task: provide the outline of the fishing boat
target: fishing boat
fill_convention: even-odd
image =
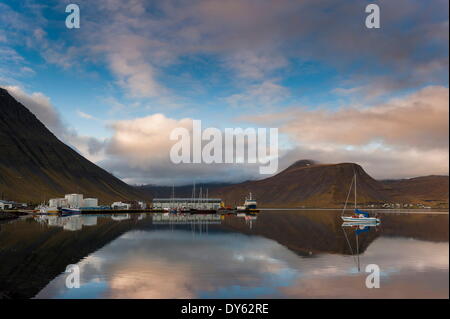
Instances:
[[[59,211],[57,207],[48,206],[44,204],[40,204],[42,205],[37,206],[35,210],[37,213],[42,214],[55,214],[59,213]]]
[[[243,211],[247,212],[248,211],[253,212],[257,212],[257,204],[256,200],[252,198],[252,194],[250,191],[249,196],[250,197],[246,197],[245,200],[244,205],[240,206],[237,206],[236,209],[238,211]]]
[[[361,210],[357,208],[357,192],[356,173],[355,173],[351,183],[345,204],[342,213],[341,217],[344,222],[347,222],[361,224],[376,224],[380,223],[380,219],[375,217],[370,217],[369,213]],[[349,197],[351,192],[352,186],[354,186],[354,207],[353,214],[349,216],[345,215],[346,210]]]
[[[71,214],[81,214],[81,212],[82,212],[80,208],[61,208],[61,210],[62,214],[66,215]]]

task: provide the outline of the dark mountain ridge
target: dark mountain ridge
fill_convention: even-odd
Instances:
[[[359,165],[352,163],[325,164],[309,161],[298,161],[283,171],[271,177],[262,180],[246,182],[214,190],[213,194],[224,199],[228,203],[240,203],[248,193],[252,192],[262,207],[332,207],[341,206],[345,203],[354,174],[357,178],[358,203],[376,203],[388,201],[390,197],[386,194],[385,186],[372,178]]]
[[[137,199],[143,196],[139,191],[114,176],[86,159],[74,150],[62,142],[41,123],[32,112],[16,100],[4,89],[0,88],[0,191],[5,199],[37,203],[52,197],[60,197],[67,193],[82,193],[86,196],[93,197],[98,197],[101,202],[108,203],[114,200]]]

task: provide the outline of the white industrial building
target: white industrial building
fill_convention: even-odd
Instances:
[[[111,208],[113,209],[122,210],[129,210],[131,208],[131,204],[127,203],[119,202],[114,202],[111,204]]]
[[[82,207],[97,207],[98,205],[98,199],[96,198],[86,198],[83,200],[83,204]]]
[[[153,198],[153,209],[176,209],[181,208],[199,209],[216,210],[221,207],[222,200],[218,198]]]
[[[79,208],[83,206],[83,195],[81,194],[66,194],[65,197],[65,199],[67,199],[68,208]]]
[[[5,210],[14,208],[13,207],[13,203],[8,201],[0,200],[0,210]]]
[[[25,203],[19,203],[14,201],[0,200],[0,210],[15,209],[19,208],[23,208],[27,206],[27,204]]]
[[[98,207],[98,199],[96,198],[83,198],[83,194],[66,194],[64,198],[54,198],[49,200],[49,207],[62,208],[77,208],[90,207],[88,208]]]
[[[142,201],[138,201],[137,204],[140,209],[145,209],[147,208],[147,204],[146,203]]]
[[[49,207],[55,207],[59,208],[64,207],[68,207],[68,200],[65,198],[54,198],[49,200]]]

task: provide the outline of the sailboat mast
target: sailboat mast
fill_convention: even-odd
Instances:
[[[356,211],[357,205],[357,182],[356,171],[354,174],[354,207]]]
[[[172,193],[171,208],[173,209],[175,206],[175,196],[174,185],[173,183],[172,189]]]

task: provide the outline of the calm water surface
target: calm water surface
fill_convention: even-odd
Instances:
[[[167,216],[160,214],[85,215],[81,216],[28,218],[0,224],[0,297],[9,298],[323,298],[449,298],[449,271],[448,214],[401,214],[387,213],[381,215],[381,226],[366,228],[343,227],[339,212],[316,211],[265,211],[253,216]],[[367,289],[365,283],[367,274],[364,268],[369,264],[377,264],[381,270],[380,288]],[[66,267],[70,264],[77,264],[80,269],[81,286],[77,289],[66,288]]]

